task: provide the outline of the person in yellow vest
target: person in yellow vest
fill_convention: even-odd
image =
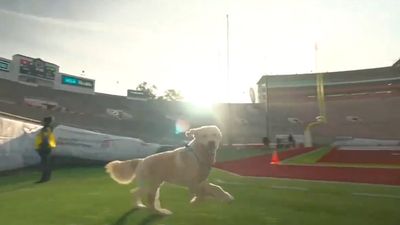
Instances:
[[[53,132],[51,125],[53,121],[53,117],[45,117],[43,120],[43,127],[37,135],[36,134],[35,141],[35,149],[38,154],[39,154],[41,161],[40,163],[42,175],[40,180],[35,183],[41,183],[49,181],[51,176],[51,170],[52,152],[56,147],[56,138]]]

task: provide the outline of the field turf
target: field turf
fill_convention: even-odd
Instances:
[[[156,216],[144,209],[138,210],[132,210],[129,190],[135,185],[120,185],[111,180],[104,171],[102,167],[76,167],[56,169],[54,173],[54,179],[48,183],[40,184],[33,184],[40,174],[36,171],[27,169],[0,177],[0,224],[9,225],[140,225],[152,224],[163,225],[226,225],[249,224],[254,225],[269,224],[292,225],[318,225],[322,224],[331,225],[398,225],[400,220],[400,187],[394,186],[373,185],[281,179],[240,177],[213,168],[210,181],[220,185],[234,196],[235,200],[229,204],[221,203],[211,200],[196,206],[190,205],[187,191],[183,188],[168,184],[164,185],[161,191],[161,204],[175,213],[167,217]]]

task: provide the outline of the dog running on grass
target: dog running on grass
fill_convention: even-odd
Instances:
[[[115,181],[121,184],[128,184],[135,179],[138,187],[132,190],[134,207],[146,207],[160,214],[167,215],[173,213],[167,209],[161,208],[159,197],[160,190],[160,186],[165,182],[171,183],[187,187],[191,195],[191,203],[200,201],[207,197],[212,197],[225,202],[233,201],[233,197],[219,186],[208,182],[207,179],[212,166],[215,162],[216,153],[222,138],[222,134],[217,126],[202,126],[202,127],[190,129],[185,133],[187,137],[192,137],[193,139],[188,145],[173,150],[155,154],[142,159],[135,159],[124,161],[112,161],[105,166],[106,170]]]

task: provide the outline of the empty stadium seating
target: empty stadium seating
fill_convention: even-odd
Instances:
[[[221,127],[225,138],[230,135],[234,143],[259,143],[266,134],[274,141],[275,136],[281,134],[302,134],[307,124],[315,120],[319,113],[315,86],[277,87],[268,89],[268,127],[267,122],[266,106],[264,103],[250,104],[217,104],[212,111],[201,111],[190,103],[161,101],[156,100],[146,101],[130,100],[125,97],[98,93],[94,94],[80,94],[40,87],[34,87],[0,79],[0,111],[11,113],[39,120],[43,117],[50,114],[54,115],[59,123],[91,130],[113,134],[139,138],[149,142],[155,142],[163,144],[175,144],[182,141],[182,135],[176,135],[175,122],[178,118],[187,120],[192,127],[208,124],[216,124]],[[346,76],[331,77],[326,82],[342,82],[342,85],[329,85],[325,87],[326,103],[326,108],[328,123],[314,127],[312,133],[317,144],[331,143],[337,136],[347,136],[363,138],[388,139],[400,139],[400,81],[383,80],[367,83],[346,83]],[[56,103],[58,107],[46,109],[27,105],[24,101],[27,97]],[[364,69],[360,75],[354,72],[348,80],[353,81],[369,75]],[[113,111],[125,113],[130,116],[113,115]],[[389,74],[391,70],[382,69],[378,71]],[[301,79],[301,75],[294,79]]]

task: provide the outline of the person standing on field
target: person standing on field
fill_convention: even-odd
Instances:
[[[40,158],[40,165],[42,174],[40,180],[35,183],[41,183],[49,181],[51,177],[52,167],[51,169],[52,157],[52,152],[55,150],[56,146],[56,139],[52,129],[51,125],[53,121],[53,117],[45,117],[43,120],[43,127],[37,135],[36,134],[35,141],[35,149],[38,154],[39,154]]]

